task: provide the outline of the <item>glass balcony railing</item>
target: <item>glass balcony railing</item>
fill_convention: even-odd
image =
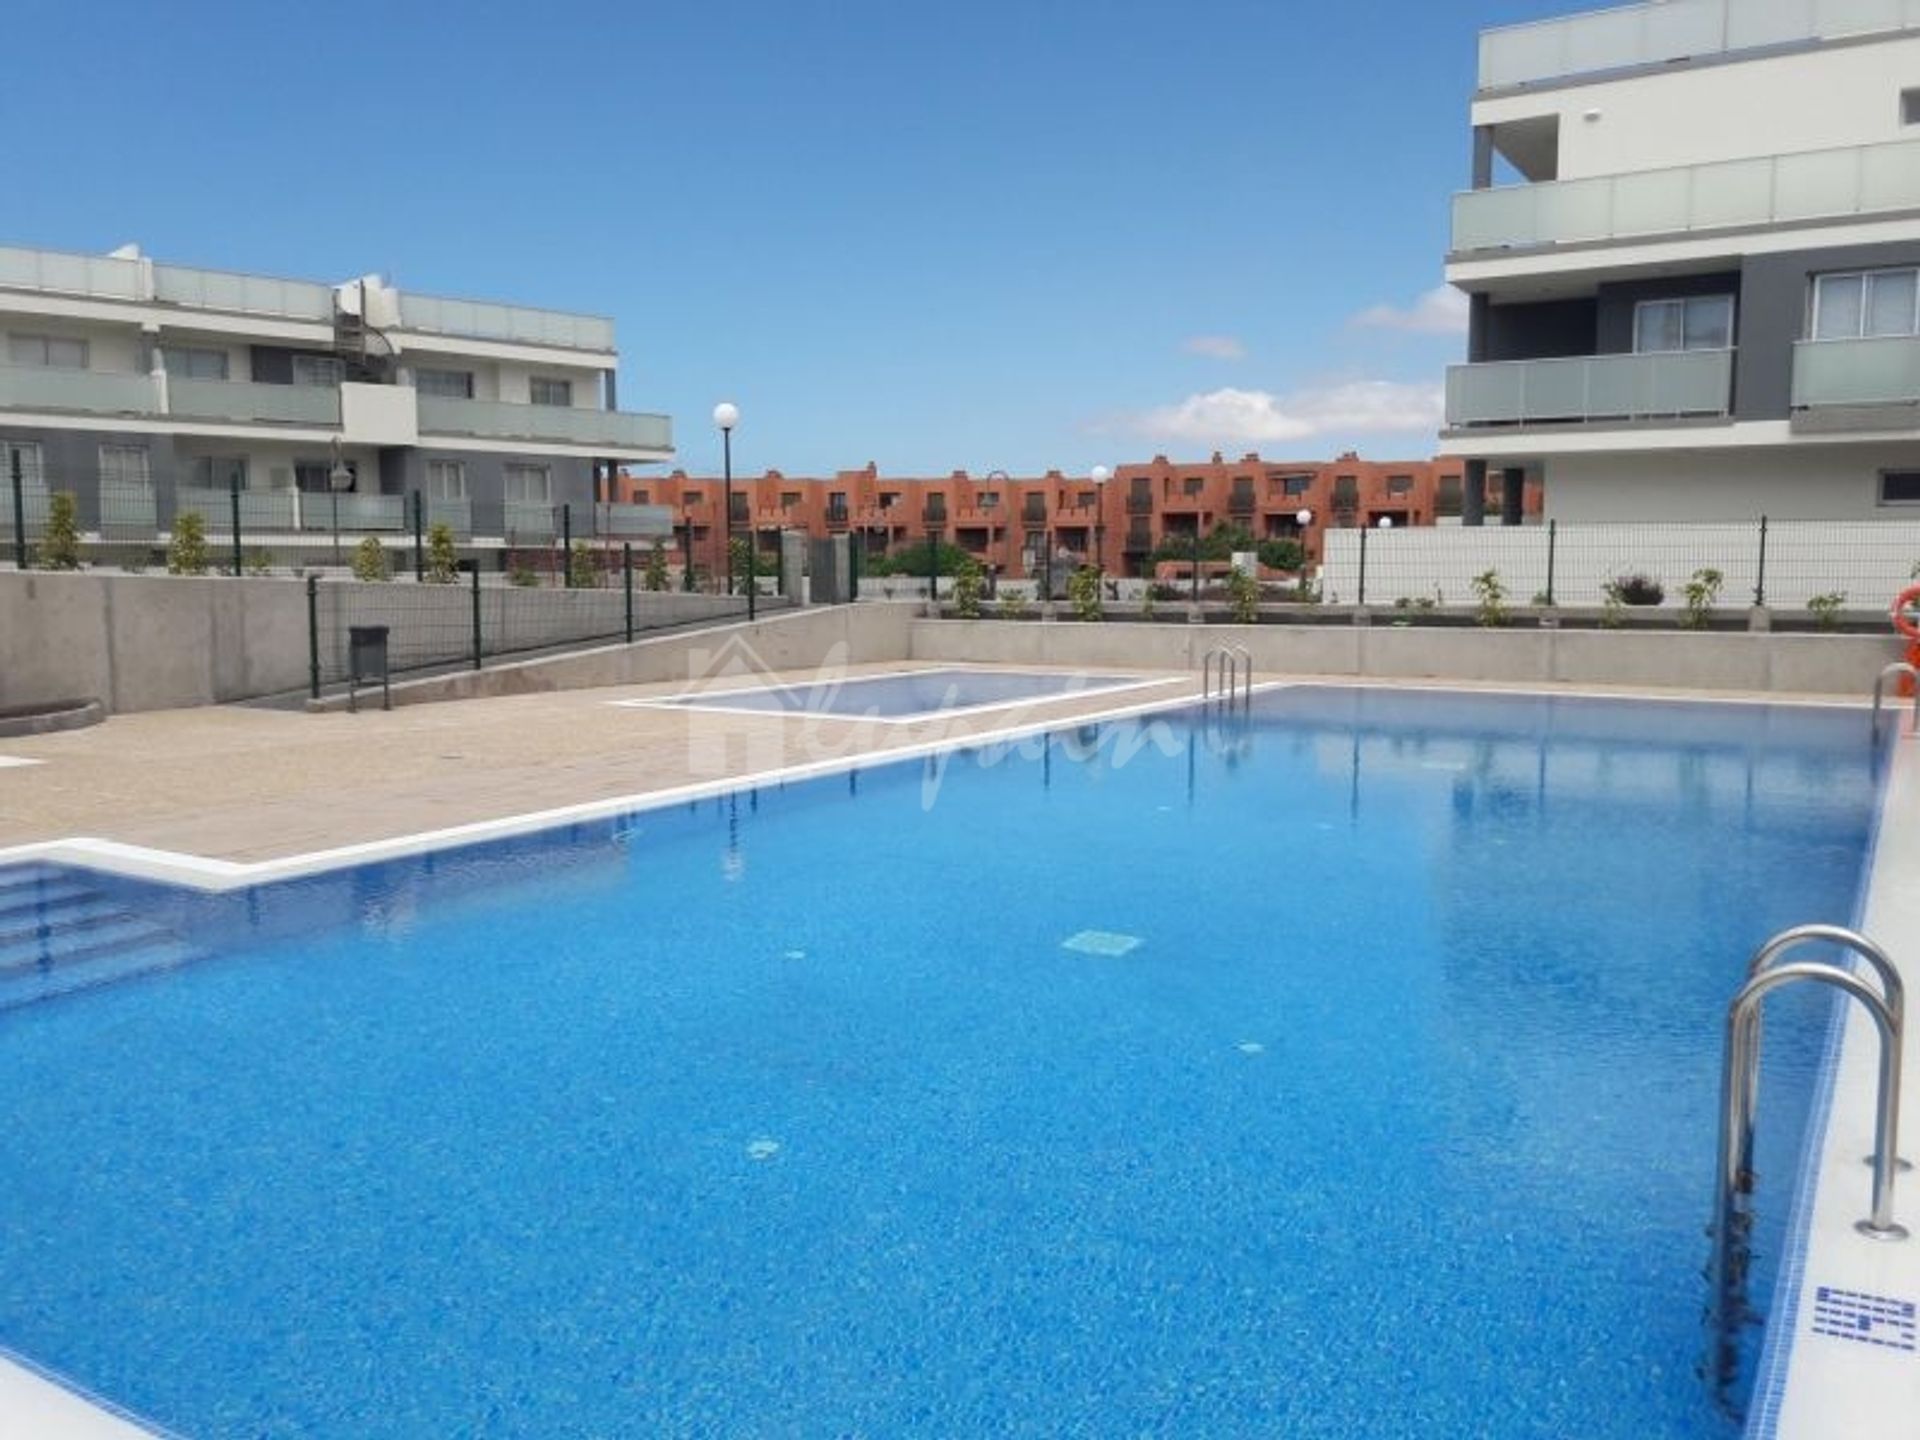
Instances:
[[[341,424],[340,392],[332,387],[172,379],[168,382],[169,412],[175,416],[238,422],[268,422],[329,427]]]
[[[511,541],[526,542],[552,540],[558,533],[558,509],[550,503],[507,500],[504,505],[503,515],[506,538]]]
[[[1509,186],[1461,193],[1454,197],[1452,247],[1455,253],[1595,242],[1626,237],[1676,234],[1908,210],[1920,205],[1920,140],[1721,162],[1623,175]]]
[[[302,497],[314,502],[322,509],[327,508],[328,496],[303,496],[292,490],[257,490],[241,489],[238,498],[242,533],[259,532],[291,533],[301,528],[298,521],[298,502]],[[233,491],[224,488],[181,485],[175,491],[175,514],[193,510],[201,515],[209,534],[232,534],[234,498]],[[331,522],[329,509],[315,528],[324,528]]]
[[[153,265],[154,299],[189,307],[332,323],[334,311],[333,288],[319,283],[168,265]]]
[[[1447,373],[1446,420],[1449,428],[1687,418],[1718,418],[1730,415],[1733,351],[1716,350],[1565,358],[1452,366]]]
[[[334,527],[337,507],[337,524],[341,531],[366,532],[399,532],[407,527],[406,496],[348,493],[334,495],[326,491],[300,492],[295,497],[297,528],[307,532],[328,531]]]
[[[1834,406],[1906,404],[1920,403],[1920,336],[1893,336],[1848,340],[1802,341],[1795,346],[1792,385],[1792,404],[1795,409],[1815,409]]]
[[[1920,29],[1920,14],[1910,0],[1661,0],[1483,31],[1480,38],[1479,83],[1482,90],[1531,85],[1572,76],[1670,63],[1678,60],[1866,34]]]
[[[464,540],[472,537],[472,508],[470,499],[428,497],[424,502],[424,522],[430,528],[435,525],[445,525],[456,540]]]
[[[158,395],[151,376],[146,373],[123,373],[24,366],[0,366],[0,409],[108,414],[154,415],[159,412]]]
[[[611,538],[663,538],[672,534],[673,516],[671,508],[664,506],[616,503],[600,503],[591,507],[596,535]]]
[[[139,261],[14,247],[0,247],[0,287],[46,291],[101,299],[134,300],[141,299],[142,279]]]
[[[527,439],[606,447],[618,450],[671,450],[671,421],[665,416],[581,408],[456,399],[422,394],[418,399],[419,428],[423,433],[464,435],[488,438]]]
[[[478,302],[405,293],[400,296],[401,329],[459,337],[489,339],[606,352],[614,349],[613,322],[602,317],[485,302]]]

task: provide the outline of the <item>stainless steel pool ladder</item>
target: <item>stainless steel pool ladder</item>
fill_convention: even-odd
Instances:
[[[1214,696],[1213,682],[1217,663],[1219,683],[1219,697],[1230,702],[1238,695],[1245,703],[1250,703],[1253,683],[1253,663],[1250,652],[1244,645],[1214,645],[1203,658],[1203,700]]]
[[[1905,661],[1895,661],[1885,666],[1876,678],[1873,689],[1871,723],[1873,733],[1877,738],[1887,679],[1893,676],[1904,676],[1914,682],[1913,708],[1908,730],[1910,735],[1920,731],[1920,669]]]
[[[1708,1370],[1724,1401],[1738,1374],[1738,1333],[1750,1316],[1746,1298],[1752,1224],[1753,1130],[1758,1093],[1761,1040],[1760,1005],[1771,991],[1803,980],[1833,986],[1865,1006],[1880,1041],[1870,1215],[1854,1226],[1861,1235],[1877,1240],[1904,1240],[1909,1232],[1893,1218],[1894,1184],[1899,1167],[1898,1130],[1904,1035],[1904,987],[1897,969],[1881,947],[1860,934],[1837,926],[1807,925],[1784,931],[1758,949],[1750,962],[1748,977],[1727,1010],[1716,1183],[1718,1202],[1714,1221],[1710,1308],[1712,1328]],[[1877,990],[1842,963],[1831,960],[1788,961],[1789,952],[1813,942],[1839,946],[1864,960],[1880,984]]]

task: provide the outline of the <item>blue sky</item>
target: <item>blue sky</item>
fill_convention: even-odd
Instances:
[[[254,4],[12,0],[8,83],[0,89],[10,204],[0,241],[95,251],[133,240],[163,259],[333,280],[378,271],[413,289],[606,312],[619,324],[621,407],[670,412],[687,469],[718,468],[708,413],[721,397],[741,405],[737,465],[811,474],[875,462],[892,473],[1064,469],[1221,449],[1309,459],[1352,447],[1381,458],[1431,453],[1440,372],[1462,349],[1457,311],[1437,303],[1449,193],[1465,180],[1476,29],[1581,8],[1570,0],[1297,4],[1279,0],[1031,0],[934,7],[905,0],[784,0],[761,4]]]

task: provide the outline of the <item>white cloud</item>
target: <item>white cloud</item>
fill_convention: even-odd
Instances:
[[[1157,408],[1126,418],[1123,427],[1141,435],[1214,447],[1295,441],[1330,435],[1349,436],[1395,432],[1436,432],[1442,427],[1444,391],[1438,384],[1360,380],[1284,393],[1228,388],[1191,396],[1176,404]]]
[[[1236,337],[1228,335],[1197,335],[1189,338],[1183,342],[1182,349],[1188,353],[1215,359],[1231,361],[1243,359],[1247,353],[1244,344]]]
[[[1419,334],[1452,335],[1466,334],[1468,327],[1469,300],[1465,294],[1448,285],[1441,285],[1421,294],[1411,307],[1403,309],[1386,304],[1375,305],[1353,317],[1351,323],[1356,327],[1394,330]]]

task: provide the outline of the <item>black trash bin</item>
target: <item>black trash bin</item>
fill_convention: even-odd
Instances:
[[[389,647],[390,627],[382,625],[349,627],[349,709],[357,712],[357,690],[360,684],[378,680],[382,687],[383,709],[390,710]]]

